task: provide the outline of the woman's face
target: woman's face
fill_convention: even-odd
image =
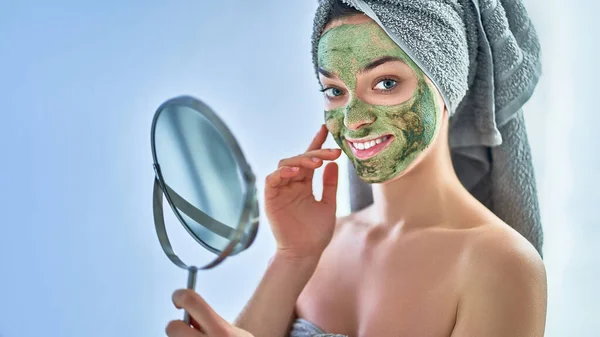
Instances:
[[[368,183],[381,183],[397,177],[432,143],[440,125],[442,108],[439,93],[424,74],[375,22],[363,15],[359,15],[330,23],[319,41],[318,50],[319,75],[325,97],[325,121],[328,129],[340,147],[352,161],[359,177]]]

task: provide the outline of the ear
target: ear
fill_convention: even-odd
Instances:
[[[425,81],[430,88],[433,92],[437,103],[437,106],[442,108],[443,111],[442,116],[443,118],[447,118],[449,117],[449,113],[447,109],[447,107],[442,97],[442,96],[437,88],[430,79],[426,76],[425,77]]]

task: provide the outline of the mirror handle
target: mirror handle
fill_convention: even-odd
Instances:
[[[188,274],[187,289],[195,290],[196,281],[197,277],[197,273],[198,269],[197,268],[192,266],[188,270]],[[186,311],[184,311],[184,321],[186,324],[190,325],[190,318],[189,314],[186,309]]]

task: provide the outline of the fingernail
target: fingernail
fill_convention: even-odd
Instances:
[[[289,168],[289,170],[294,172],[299,171],[299,167],[293,167]]]
[[[310,159],[314,162],[318,162],[321,160],[319,158],[313,157]]]
[[[179,302],[180,299],[183,294],[183,290],[179,289],[174,292],[172,296],[174,302]]]

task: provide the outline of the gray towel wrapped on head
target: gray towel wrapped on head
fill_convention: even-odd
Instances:
[[[449,141],[455,170],[463,185],[482,203],[531,242],[541,255],[543,238],[533,167],[521,107],[531,97],[541,72],[539,42],[534,28],[521,0],[342,0],[348,5],[364,13],[380,25],[383,29],[425,73],[438,88],[450,114]],[[312,42],[315,73],[318,67],[317,49],[320,36],[330,17],[332,5],[338,0],[320,0],[314,21]],[[361,181],[351,167],[350,172],[351,207],[354,212],[373,203],[371,186]]]

